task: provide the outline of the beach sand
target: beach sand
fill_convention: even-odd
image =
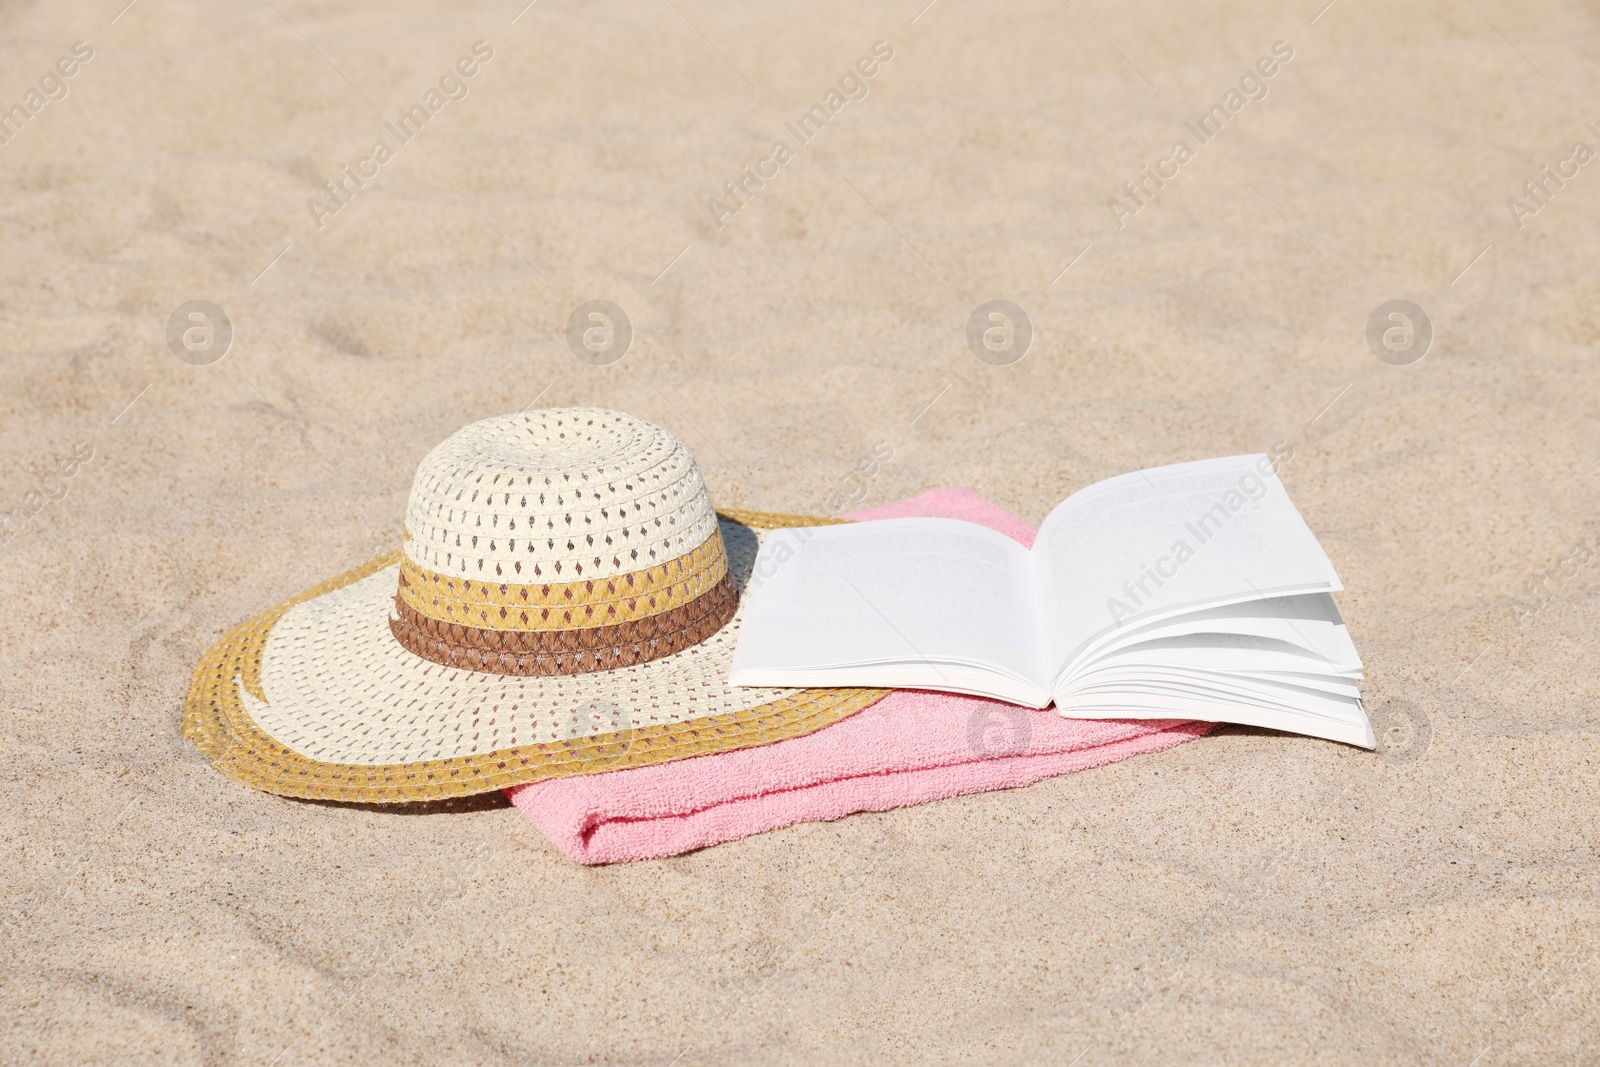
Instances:
[[[5,615],[0,621],[0,1061],[71,1063],[1362,1063],[1590,1062],[1600,1053],[1597,774],[1600,444],[1600,165],[1575,158],[1576,141],[1600,150],[1594,10],[1568,3],[1012,4],[533,3],[199,2],[0,2],[0,104],[29,116],[0,149],[0,502]],[[560,855],[498,795],[413,809],[307,803],[254,792],[214,771],[178,732],[190,670],[226,628],[396,544],[410,479],[425,450],[469,421],[534,405],[606,405],[663,424],[694,448],[719,506],[817,513],[966,484],[1035,523],[1072,490],[1128,469],[1287,447],[1281,476],[1338,568],[1382,753],[1237,727],[1166,752],[1016,790],[782,830],[670,860],[584,870]],[[1021,360],[991,366],[967,346],[968,316],[991,298],[1020,305],[1034,334]],[[623,307],[634,334],[621,360],[591,366],[568,348],[568,316],[595,298]],[[1412,300],[1432,321],[1432,346],[1405,366],[1378,359],[1366,336],[1375,309]],[[167,344],[168,318],[194,299],[221,306],[234,333],[223,358],[198,333],[181,361]],[[894,456],[872,479],[851,472],[885,443]],[[427,122],[403,141],[391,128],[417,104]],[[816,106],[826,121],[805,141],[789,130]],[[1187,127],[1221,104],[1206,141]]]

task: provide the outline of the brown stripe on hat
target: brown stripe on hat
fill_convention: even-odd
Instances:
[[[390,619],[390,628],[399,643],[418,656],[448,666],[505,675],[577,674],[634,665],[672,654],[697,643],[719,630],[733,615],[738,605],[738,592],[729,573],[710,592],[676,608],[618,625],[554,631],[526,631],[485,629],[440,621],[421,614],[396,596],[397,617]]]

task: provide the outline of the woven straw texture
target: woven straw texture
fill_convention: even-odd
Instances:
[[[421,569],[452,577],[495,582],[570,582],[619,576],[676,560],[705,542],[717,529],[716,517],[692,453],[664,429],[622,413],[594,408],[560,408],[483,419],[448,438],[425,456],[415,477],[407,509],[405,554]]]
[[[520,630],[474,627],[430,618],[415,611],[401,598],[396,598],[397,617],[390,621],[391,631],[400,644],[422,658],[445,665],[510,675],[561,675],[613,669],[649,662],[693,646],[714,634],[734,617],[740,597],[731,573],[725,573],[721,581],[705,593],[652,615],[617,624],[559,630]],[[720,537],[714,539],[721,549]]]
[[[722,541],[713,536],[680,557],[631,573],[575,582],[532,584],[476,581],[428,571],[408,558],[401,561],[400,599],[420,614],[444,622],[461,623],[479,628],[524,631],[599,627],[648,617],[679,606],[715,587],[728,572]]]
[[[567,774],[595,772],[753,746],[812,732],[874,703],[887,691],[854,689],[791,690],[730,688],[724,682],[738,631],[739,617],[700,645],[636,667],[569,677],[510,677],[477,673],[423,661],[397,645],[387,627],[402,554],[397,550],[330,580],[233,629],[206,654],[194,673],[184,715],[184,731],[223,773],[263,790],[298,797],[373,802],[411,802],[467,795]],[[770,513],[726,512],[721,529],[732,571],[741,585],[754,560],[760,530],[836,521]]]

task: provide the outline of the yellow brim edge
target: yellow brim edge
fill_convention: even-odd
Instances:
[[[687,757],[737,750],[808,734],[868,707],[887,694],[885,689],[807,689],[773,702],[734,712],[554,743],[519,746],[478,755],[391,765],[340,764],[311,760],[278,742],[255,724],[239,695],[239,686],[265,702],[259,674],[267,640],[275,624],[293,606],[351,584],[400,561],[398,549],[338,575],[233,628],[204,655],[194,671],[184,709],[183,732],[226,775],[262,791],[299,798],[374,803],[412,803],[473,795],[561,776],[651,765]],[[776,513],[725,509],[718,516],[757,530],[832,524],[843,520]]]

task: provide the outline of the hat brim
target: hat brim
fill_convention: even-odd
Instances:
[[[401,554],[397,550],[346,572],[233,629],[207,653],[195,670],[185,708],[183,731],[225,774],[267,792],[305,798],[387,803],[415,802],[470,795],[570,774],[593,773],[751,747],[816,731],[872,704],[888,692],[880,689],[758,689],[726,685],[744,608],[714,636],[688,649],[637,666],[574,675],[535,677],[492,675],[440,665],[403,649],[388,629]],[[762,530],[831,523],[837,520],[759,512],[719,511],[731,567],[741,588],[748,577]]]

